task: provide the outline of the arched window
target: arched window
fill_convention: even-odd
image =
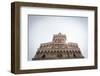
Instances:
[[[47,57],[44,55],[46,54],[42,55],[42,59],[43,58]]]

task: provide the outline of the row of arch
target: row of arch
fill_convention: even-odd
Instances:
[[[77,53],[81,54],[81,51],[79,50],[58,50],[54,51],[44,50],[46,51],[42,50],[44,51],[40,50],[42,51],[37,51],[37,54],[45,53],[49,54],[47,53]]]
[[[80,51],[66,51],[65,53],[59,52],[47,52],[49,53],[44,52],[46,53],[42,52],[38,54],[36,54],[35,59],[51,59],[64,58],[83,58],[83,57]]]
[[[78,48],[78,46],[76,45],[72,45],[60,44],[47,44],[45,45],[41,45],[40,48],[56,48],[60,47],[65,48]]]

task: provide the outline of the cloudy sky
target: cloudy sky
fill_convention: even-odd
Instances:
[[[40,43],[44,43],[52,41],[53,34],[58,34],[60,31],[62,34],[66,34],[67,39],[66,43],[69,42],[79,43],[78,44],[84,56],[87,57],[88,53],[87,55],[88,47],[88,18],[86,17],[76,17],[60,16],[47,16],[39,15],[41,16],[37,15],[38,16],[34,15],[29,15],[28,18],[28,40],[29,38],[28,43],[29,43],[28,52],[28,60],[31,60],[34,56],[37,50],[38,47],[39,49]]]

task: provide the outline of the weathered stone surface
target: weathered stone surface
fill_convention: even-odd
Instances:
[[[66,43],[66,35],[64,35],[60,33],[56,34],[53,36],[53,38],[52,42],[44,43],[40,44],[40,47],[38,49],[34,58],[31,59],[34,60],[38,60],[53,59],[64,59],[79,58],[84,58],[84,57],[81,52],[79,46],[78,48],[78,44],[77,43],[69,42]]]

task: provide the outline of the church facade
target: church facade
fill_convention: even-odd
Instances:
[[[34,60],[38,60],[53,59],[67,59],[80,58],[84,58],[84,56],[83,56],[81,51],[77,43],[70,42],[66,42],[67,38],[66,39],[66,35],[59,33],[58,34],[54,34],[53,37],[52,41],[50,42],[45,43],[41,43],[39,48],[38,48],[34,58],[31,59]]]

